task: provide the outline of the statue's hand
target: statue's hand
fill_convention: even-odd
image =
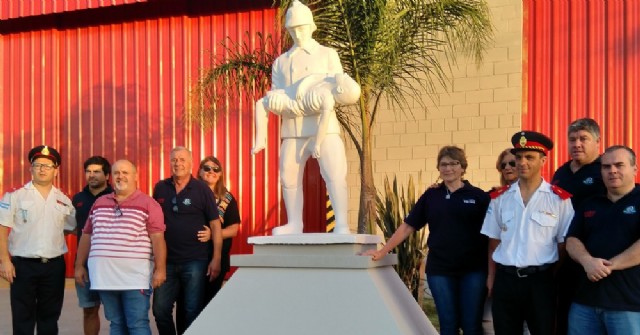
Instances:
[[[289,100],[287,96],[283,94],[273,94],[267,96],[267,101],[268,109],[273,112],[279,115],[280,114],[286,109],[288,101]]]
[[[317,143],[316,145],[314,145],[312,153],[312,157],[316,159],[320,158],[320,147]]]
[[[257,144],[256,142],[256,144],[252,149],[252,155],[254,155],[258,153],[264,149],[265,149],[266,146],[265,143]]]

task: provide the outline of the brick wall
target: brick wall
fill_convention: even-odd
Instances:
[[[437,179],[436,159],[439,148],[445,145],[457,145],[465,149],[469,163],[465,178],[483,190],[499,184],[499,177],[495,167],[496,156],[509,145],[510,136],[519,129],[521,124],[522,74],[522,0],[487,0],[491,8],[492,19],[495,29],[494,41],[487,51],[483,63],[478,66],[473,62],[461,57],[452,70],[450,83],[447,89],[441,88],[435,102],[427,101],[427,108],[415,107],[408,111],[380,110],[373,134],[373,164],[376,186],[381,189],[385,175],[392,179],[395,174],[402,186],[407,184],[410,174],[419,182],[418,193]],[[345,139],[349,169],[348,179],[350,206],[350,225],[355,231],[359,203],[360,181],[358,155],[349,139]],[[384,100],[380,107],[386,107]]]

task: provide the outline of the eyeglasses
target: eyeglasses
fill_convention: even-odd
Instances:
[[[510,161],[506,162],[503,162],[500,164],[501,170],[505,169],[507,166],[508,165],[511,167],[515,168],[516,166],[516,162],[514,161]]]
[[[114,215],[117,217],[121,217],[123,214],[123,213],[119,205],[119,204],[116,203],[114,211]]]
[[[218,166],[203,165],[202,169],[206,172],[213,172],[217,173],[221,172],[222,169]]]
[[[439,167],[443,169],[449,167],[453,167],[457,166],[461,164],[459,161],[454,161],[450,162],[441,162],[439,163]]]
[[[177,200],[175,196],[174,196],[172,200],[173,207],[172,208],[173,212],[178,213],[179,209],[179,208],[177,204]]]
[[[47,164],[37,163],[33,163],[32,166],[35,170],[41,169],[47,171],[51,171],[56,166],[53,164]]]

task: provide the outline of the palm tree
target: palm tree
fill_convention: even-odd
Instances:
[[[414,101],[425,107],[425,97],[434,99],[437,85],[447,87],[447,70],[458,54],[472,57],[479,62],[486,47],[492,38],[493,30],[485,0],[308,0],[307,5],[312,9],[317,27],[314,37],[319,43],[334,48],[340,56],[344,70],[361,85],[362,94],[356,107],[342,108],[336,111],[343,128],[357,150],[360,160],[361,183],[360,204],[358,219],[358,233],[371,233],[375,231],[376,205],[376,188],[374,183],[372,161],[372,132],[383,96],[396,110],[402,110]],[[261,48],[252,50],[246,45],[239,45],[229,41],[225,45],[229,57],[218,62],[204,74],[195,86],[192,96],[194,101],[187,109],[186,120],[196,121],[205,126],[215,118],[217,104],[221,97],[232,89],[248,92],[256,96],[261,96],[270,84],[271,63],[280,52],[279,45],[287,48],[290,44],[284,31],[281,39],[259,36]],[[293,0],[282,0],[277,3],[283,14]]]

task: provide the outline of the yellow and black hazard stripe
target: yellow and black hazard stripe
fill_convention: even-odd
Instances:
[[[333,232],[333,231],[335,227],[335,217],[331,201],[327,192],[326,199],[326,232]]]

